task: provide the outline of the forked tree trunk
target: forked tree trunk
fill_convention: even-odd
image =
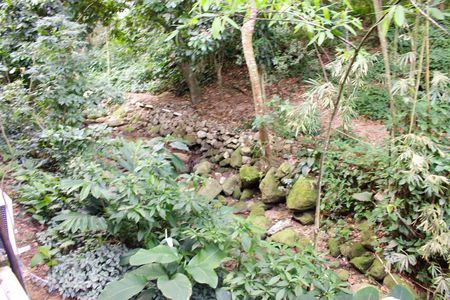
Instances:
[[[390,111],[392,122],[392,129],[391,134],[394,139],[396,135],[396,108],[393,95],[392,93],[391,74],[390,64],[388,50],[387,40],[383,32],[382,25],[381,23],[377,25],[377,29],[381,48],[382,52],[385,70],[386,89],[388,93],[390,102]],[[377,20],[381,18],[383,14],[382,11],[382,0],[373,0],[374,9],[375,11],[375,15]]]
[[[255,112],[255,116],[263,116],[265,111],[263,92],[257,65],[254,52],[252,40],[255,27],[257,14],[258,12],[254,1],[251,1],[250,15],[241,28],[241,38],[245,60],[248,70],[251,83]],[[267,129],[263,124],[259,130],[259,136],[262,147],[264,151],[265,158],[270,161],[271,157],[270,137]]]
[[[180,64],[180,68],[182,72],[182,74],[188,86],[190,95],[191,101],[194,104],[201,102],[202,98],[202,91],[196,76],[194,72],[192,67],[192,63],[189,61],[185,61]]]

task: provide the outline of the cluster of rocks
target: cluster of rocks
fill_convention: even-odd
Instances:
[[[346,257],[354,268],[360,272],[382,283],[390,289],[395,285],[400,284],[408,288],[413,294],[417,295],[412,285],[397,274],[388,273],[386,267],[387,263],[384,259],[382,253],[376,253],[379,243],[376,235],[373,229],[369,226],[367,222],[364,222],[358,225],[358,229],[360,233],[360,241],[343,241],[342,239],[334,238],[328,239],[328,246],[330,254],[334,257],[342,256]],[[342,280],[348,280],[348,272],[341,269],[336,272]]]

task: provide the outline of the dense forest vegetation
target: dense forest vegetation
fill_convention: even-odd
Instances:
[[[23,263],[28,290],[40,290],[37,300],[47,297],[78,299],[377,299],[450,299],[450,155],[450,37],[448,1],[432,0],[310,0],[302,1],[290,0],[4,0],[0,4],[0,187],[14,199],[16,216],[38,231],[33,239],[39,243]]]

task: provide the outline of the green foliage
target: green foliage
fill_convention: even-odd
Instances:
[[[379,87],[368,86],[363,89],[358,90],[355,96],[354,106],[356,111],[359,115],[364,116],[370,119],[377,120],[387,120],[389,117],[389,97],[386,90]]]
[[[119,277],[127,271],[128,267],[121,264],[121,258],[127,251],[126,247],[118,245],[103,245],[87,251],[75,251],[57,258],[59,263],[51,268],[48,274],[48,286],[50,291],[58,291],[62,297],[68,298],[85,299],[96,299],[107,284]]]
[[[47,246],[41,246],[37,249],[38,251],[32,258],[29,263],[31,268],[32,268],[38,265],[45,263],[50,267],[57,264],[59,262],[56,260],[52,258],[58,253],[58,249],[51,249]]]

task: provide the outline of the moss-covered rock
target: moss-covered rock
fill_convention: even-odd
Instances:
[[[341,254],[348,258],[352,259],[352,258],[356,257],[361,256],[367,251],[361,243],[348,241],[340,246],[340,250]]]
[[[316,203],[317,197],[317,191],[314,186],[315,180],[310,178],[300,177],[293,186],[289,193],[287,197],[287,207],[294,210],[303,211],[308,210],[314,208]]]
[[[286,161],[280,165],[276,171],[276,177],[279,178],[280,178],[291,175],[295,167],[294,165]]]
[[[254,202],[254,203],[250,205],[250,217],[253,216],[265,216],[265,206],[263,203],[259,202]]]
[[[212,199],[218,196],[222,191],[222,187],[218,181],[212,178],[208,178],[200,189],[198,193],[198,194],[203,196],[209,199]]]
[[[222,203],[224,205],[228,204],[227,203],[227,201],[226,197],[222,196],[224,195],[219,195],[217,198],[221,204]]]
[[[231,205],[232,208],[234,213],[244,213],[248,212],[248,208],[247,203],[242,201],[239,201]]]
[[[232,195],[233,198],[236,199],[240,199],[241,193],[240,187],[236,187],[233,192]]]
[[[230,160],[232,159],[228,158],[226,158],[222,160],[219,162],[219,164],[221,167],[225,167],[230,165]]]
[[[369,224],[367,221],[357,224],[356,228],[360,231],[361,240],[361,244],[366,248],[371,251],[372,251],[376,250],[374,249],[379,246],[379,242],[374,230],[373,229]]]
[[[206,176],[210,173],[212,166],[212,165],[210,162],[206,161],[202,161],[195,165],[193,169],[195,174],[202,176]]]
[[[265,216],[251,216],[250,215],[249,220],[253,225],[262,229],[265,231],[269,228],[270,224],[270,220]]]
[[[375,258],[373,254],[369,252],[368,252],[362,256],[356,257],[350,260],[350,264],[362,273],[365,273],[371,266],[374,261]]]
[[[250,189],[244,189],[241,194],[240,199],[240,201],[244,201],[252,198],[254,194],[254,190]]]
[[[285,191],[281,185],[279,179],[275,177],[276,168],[271,168],[267,173],[261,182],[259,186],[261,192],[262,198],[263,203],[275,203],[280,202],[284,199],[286,195]]]
[[[347,281],[348,280],[350,275],[348,271],[344,269],[338,269],[334,271],[340,280],[345,281]]]
[[[417,292],[411,284],[405,280],[400,276],[396,274],[387,274],[383,280],[383,285],[385,285],[388,289],[392,289],[393,287],[397,285],[401,285],[408,289],[414,296],[414,299],[419,299],[419,296]]]
[[[241,183],[240,181],[240,177],[237,175],[232,175],[225,179],[225,180],[222,186],[224,194],[228,196],[230,196],[234,193],[236,189],[239,189],[240,190]]]
[[[190,133],[183,136],[183,138],[184,142],[189,146],[193,146],[196,142],[197,138],[195,134]]]
[[[339,246],[340,246],[340,243],[338,239],[333,238],[329,238],[327,244],[328,244],[328,248],[331,256],[336,257],[337,257],[341,254]]]
[[[256,167],[247,165],[243,165],[240,169],[240,172],[239,172],[242,185],[244,188],[248,188],[252,187],[257,186],[259,182],[261,177],[261,173],[260,172]]]
[[[240,150],[240,148],[237,148],[231,155],[230,159],[230,163],[231,167],[238,168],[240,168],[242,165],[243,164],[242,157]]]
[[[284,244],[288,246],[292,247],[296,246],[302,248],[307,247],[312,245],[312,241],[307,238],[303,236],[292,228],[287,228],[285,229],[280,231],[271,236],[271,240]]]
[[[294,219],[298,220],[302,225],[309,225],[314,224],[314,214],[311,212],[300,212],[302,213],[298,213],[294,214]]]
[[[375,279],[379,281],[383,280],[387,273],[386,274],[385,268],[382,262],[377,258],[376,258],[371,266],[368,271],[368,274]]]

